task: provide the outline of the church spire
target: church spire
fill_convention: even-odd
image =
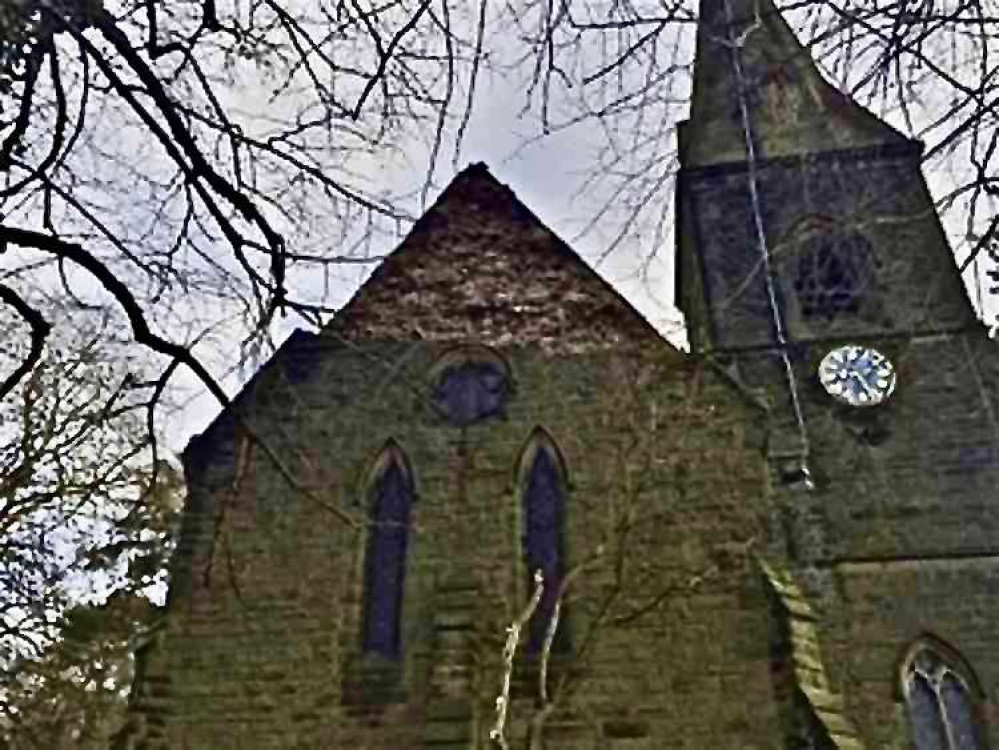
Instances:
[[[770,0],[701,0],[690,120],[681,131],[681,158],[684,167],[745,160],[745,139],[740,107],[740,80],[745,93],[758,157],[766,158],[905,142],[905,137],[825,81],[807,51]]]

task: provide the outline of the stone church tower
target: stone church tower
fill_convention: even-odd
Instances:
[[[999,358],[972,311],[919,169],[921,148],[829,86],[769,0],[702,0],[691,119],[681,127],[676,296],[687,319],[692,354],[677,352],[481,164],[461,173],[325,331],[294,334],[210,428],[191,442],[184,457],[189,492],[164,622],[138,655],[130,724],[118,738],[118,748],[224,750],[376,748],[602,750],[749,748],[983,750],[999,742],[994,704],[999,680],[999,518],[992,507],[999,474],[996,410]]]

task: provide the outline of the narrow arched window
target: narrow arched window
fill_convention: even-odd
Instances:
[[[365,563],[364,610],[362,644],[363,652],[394,659],[401,655],[401,619],[405,571],[411,508],[415,498],[414,484],[406,456],[397,444],[390,442],[383,451],[377,462],[370,482],[367,539]]]
[[[528,596],[534,592],[533,574],[540,569],[544,577],[544,588],[541,600],[530,623],[526,648],[529,653],[538,653],[542,650],[555,609],[564,575],[564,555],[563,534],[566,488],[566,480],[564,464],[554,443],[546,432],[538,428],[529,441],[522,458],[521,475],[521,489],[524,521],[523,544],[528,582]],[[569,647],[564,621],[560,621],[553,646],[554,651],[564,651]]]
[[[923,638],[913,646],[903,664],[902,685],[912,737],[916,750],[984,750],[983,737],[979,708],[980,694],[969,668],[953,650],[933,640]]]

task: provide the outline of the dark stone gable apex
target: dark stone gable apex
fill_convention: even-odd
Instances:
[[[484,164],[476,163],[459,173],[430,209],[416,223],[401,245],[383,262],[323,333],[346,341],[423,341],[443,343],[475,343],[498,347],[529,345],[560,353],[576,353],[623,346],[658,346],[672,350],[648,322],[618,293],[531,212],[510,189],[495,179]]]

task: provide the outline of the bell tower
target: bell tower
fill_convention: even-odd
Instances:
[[[676,299],[686,316],[692,352],[715,359],[769,408],[768,451],[774,482],[789,494],[772,531],[791,557],[806,566],[827,565],[842,559],[967,553],[996,546],[990,500],[975,491],[999,479],[996,410],[997,357],[970,303],[920,168],[922,144],[903,136],[828,83],[770,0],[702,0],[690,120],[680,126]],[[892,373],[868,362],[866,373],[851,361],[867,352],[884,357]]]
[[[691,118],[680,129],[681,182],[678,299],[688,323],[692,347],[698,351],[732,351],[771,346],[783,339],[791,345],[850,336],[904,336],[964,329],[976,320],[920,172],[921,144],[903,136],[825,81],[807,52],[769,0],[704,0],[699,28]]]
[[[770,0],[702,0],[690,120],[680,125],[676,299],[686,317],[692,353],[717,361],[768,410],[766,443],[772,490],[765,554],[784,561],[818,611],[833,681],[848,697],[847,709],[872,747],[888,747],[905,733],[905,706],[913,683],[899,682],[899,655],[928,633],[949,643],[988,681],[999,679],[999,642],[988,622],[999,614],[996,603],[983,604],[981,618],[970,611],[999,570],[999,518],[995,489],[999,482],[999,355],[974,313],[920,169],[922,144],[901,135],[827,82]]]

